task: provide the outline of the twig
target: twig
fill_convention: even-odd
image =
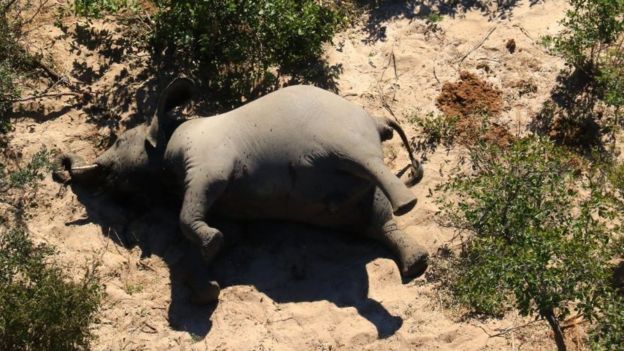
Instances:
[[[482,40],[464,55],[457,63],[461,63],[473,52],[482,46],[485,42],[495,30],[498,27],[496,26],[495,26],[491,28]]]
[[[35,12],[27,21],[23,22],[22,26],[23,25],[26,24],[30,24],[34,19],[40,12],[45,5],[50,1],[48,0],[43,0],[45,1],[40,1],[39,5],[36,11]]]
[[[11,100],[12,103],[22,102],[39,99],[44,98],[49,98],[67,96],[83,96],[83,94],[72,92],[69,92],[65,93],[45,94],[43,94],[31,96],[25,98],[15,99]]]
[[[395,80],[398,80],[398,76],[397,74],[395,57],[394,53],[394,49],[392,49],[391,53],[388,60],[387,64],[385,65],[381,75],[378,81],[379,82],[383,81],[384,75],[391,63],[394,63],[394,66]]]
[[[492,335],[488,334],[490,338],[491,337],[499,337],[504,335],[510,332],[529,326],[538,322],[540,322],[540,320],[535,320],[537,321],[532,321],[522,325],[514,327],[507,328],[505,329],[501,332]]]
[[[5,13],[8,12],[9,8],[18,0],[11,0],[13,1],[9,1],[4,7],[3,10],[3,14],[7,14]]]
[[[435,66],[433,66],[433,73],[434,77],[436,80],[439,85],[441,83],[437,76]]]
[[[381,99],[382,105],[392,116],[397,122],[398,119],[391,108],[387,101],[386,101],[381,83],[385,74],[386,69],[387,70],[391,63],[393,63],[394,70],[395,76],[395,81],[397,81],[398,77],[394,52],[394,50],[392,49],[388,62],[384,68],[380,77],[378,81],[379,93]]]
[[[141,331],[145,333],[152,334],[153,334],[157,333],[157,329],[149,323],[146,321],[143,322],[145,328],[146,327],[149,328],[149,331],[144,328],[141,328]]]
[[[519,29],[523,34],[533,42],[535,41],[525,28],[518,24],[514,24],[513,27],[515,27]]]
[[[392,50],[391,55],[393,66],[395,76],[395,80],[397,80],[397,82],[399,78],[397,73],[396,58],[394,53]]]
[[[492,58],[483,57],[481,58],[476,59],[479,61],[491,61],[495,62],[500,63],[500,60]]]

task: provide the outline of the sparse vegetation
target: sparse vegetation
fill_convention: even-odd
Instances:
[[[281,77],[296,81],[309,81],[320,75],[327,76],[335,74],[320,58],[322,44],[330,41],[341,19],[337,12],[312,0],[268,0],[249,2],[227,0],[195,2],[159,0],[155,2],[160,10],[155,19],[156,25],[152,40],[154,56],[160,67],[172,69],[169,63],[175,62],[177,71],[182,68],[198,78],[213,92],[212,96],[221,102],[223,106],[229,108],[239,105],[244,101],[258,96],[264,91],[274,89]]]
[[[17,188],[25,188],[26,186],[35,187],[38,181],[42,180],[44,178],[44,174],[52,170],[52,165],[50,159],[51,155],[49,151],[44,149],[35,154],[26,166],[17,170],[9,175],[7,185],[8,187]],[[3,184],[0,178],[0,189]]]
[[[0,166],[0,202],[8,204],[14,209],[13,215],[8,211],[0,214],[0,350],[80,350],[87,349],[93,336],[90,329],[99,305],[101,290],[94,266],[87,270],[81,279],[72,279],[65,273],[63,268],[53,260],[54,251],[50,246],[43,244],[34,244],[28,235],[23,216],[31,201],[29,194],[33,193],[46,172],[50,170],[50,153],[45,149],[34,155],[28,164],[8,174],[4,166]]]
[[[558,100],[564,100],[566,105],[559,115],[552,118],[555,140],[571,146],[583,146],[584,139],[577,140],[556,137],[569,134],[566,130],[570,129],[572,134],[579,134],[578,130],[586,129],[589,124],[593,123],[600,129],[599,133],[593,133],[594,145],[603,134],[612,140],[611,151],[613,151],[615,135],[620,131],[622,122],[622,108],[624,104],[624,71],[622,63],[624,62],[624,3],[617,0],[570,0],[571,8],[562,22],[565,29],[557,36],[547,36],[543,38],[544,44],[562,56],[573,70],[561,90],[554,94],[561,96]]]
[[[122,9],[133,9],[137,7],[137,4],[135,0],[74,0],[73,9],[76,14],[81,16],[97,18],[107,13],[115,13]]]
[[[461,72],[459,82],[444,84],[438,104],[442,114],[411,114],[408,119],[423,135],[415,147],[425,155],[440,146],[451,147],[457,141],[470,150],[471,169],[451,175],[443,200],[445,219],[460,231],[461,247],[440,264],[441,278],[454,299],[479,314],[500,315],[511,309],[546,320],[555,333],[560,349],[564,347],[564,320],[573,315],[588,321],[589,346],[597,350],[619,350],[624,344],[624,297],[610,283],[614,258],[624,258],[623,243],[613,243],[624,208],[624,166],[600,165],[600,170],[542,138],[514,139],[504,127],[493,124],[497,115],[508,108],[509,86],[498,89],[471,72]],[[384,0],[368,1],[269,0],[249,1],[225,0],[190,1],[152,0],[147,16],[139,18],[141,35],[131,39],[146,45],[146,33],[150,33],[151,54],[124,51],[124,56],[152,57],[155,70],[168,82],[168,76],[182,73],[193,77],[207,90],[215,110],[228,110],[284,84],[334,78],[338,71],[322,60],[322,44],[330,42],[335,31],[348,21],[368,21],[360,14],[370,10],[371,17],[364,30],[391,37],[396,29],[387,23],[404,10],[380,8]],[[54,259],[54,248],[33,243],[24,222],[45,173],[50,170],[50,151],[42,150],[21,167],[0,157],[0,205],[8,204],[8,210],[0,213],[0,349],[49,350],[88,349],[93,336],[88,326],[95,320],[102,293],[95,269],[91,268],[82,277],[70,277]],[[589,88],[571,93],[567,103],[579,110],[553,120],[549,136],[567,144],[580,143],[600,123],[601,131],[618,131],[622,120],[620,108],[624,105],[622,60],[624,6],[614,0],[571,0],[572,8],[563,24],[568,29],[558,36],[546,40],[578,73]],[[9,116],[20,93],[19,83],[25,67],[32,67],[31,57],[18,45],[23,21],[14,15],[31,1],[0,1],[0,52],[0,135],[11,131]],[[137,93],[137,87],[153,77],[154,71],[134,76],[137,67],[120,59],[111,70],[87,45],[66,41],[88,59],[81,63],[103,78],[97,87],[84,81],[69,89],[87,89],[100,99],[113,80],[119,79],[137,101],[158,91],[149,85]],[[131,0],[74,0],[64,7],[64,15],[99,18],[148,4]],[[425,23],[425,37],[440,31],[440,20],[453,21],[450,4],[438,12],[407,13],[411,19]],[[533,97],[545,85],[538,79],[522,78],[515,87],[519,96]],[[399,61],[396,89],[409,87],[410,60]],[[131,279],[122,280],[121,287],[128,295],[148,294],[147,288]],[[379,46],[368,53],[371,72],[383,69],[374,60],[389,52]],[[525,53],[521,36],[506,41],[509,52]],[[561,113],[561,107],[549,102],[542,111],[554,115]],[[497,68],[489,61],[481,62],[488,75],[498,74]],[[355,34],[338,50],[358,48]],[[356,97],[356,102],[366,98],[359,89],[341,91]],[[386,150],[388,159],[397,159],[397,151],[391,146]],[[400,57],[409,52],[404,46],[391,53]],[[418,305],[410,306],[403,314],[408,319]],[[582,95],[590,96],[589,103],[575,104]],[[205,336],[190,333],[191,340],[197,342]],[[107,75],[124,64],[117,77]],[[594,99],[603,104],[596,115]],[[123,114],[118,120],[125,122],[133,118]],[[72,37],[70,25],[65,30],[66,37]],[[54,80],[58,88],[66,79]],[[144,121],[135,118],[127,126]],[[104,21],[87,21],[86,26]],[[107,21],[106,34],[113,26]]]
[[[0,3],[0,135],[8,132],[10,128],[10,123],[9,116],[12,110],[12,101],[18,94],[18,90],[15,84],[15,68],[21,56],[16,37],[19,33],[19,27],[12,15],[15,7],[10,0],[2,0]]]
[[[100,298],[100,287],[95,271],[89,270],[79,281],[73,282],[56,263],[50,260],[53,250],[45,245],[36,245],[28,238],[25,229],[17,227],[0,234],[0,350],[79,350],[88,349],[89,343],[93,337],[89,328],[98,309]]]
[[[451,291],[458,301],[480,314],[500,315],[512,307],[527,317],[534,315],[547,321],[552,328],[559,350],[566,349],[560,322],[573,313],[578,313],[588,320],[600,322],[599,332],[594,334],[597,341],[614,337],[623,326],[617,315],[610,315],[612,305],[624,306],[610,283],[613,234],[621,229],[612,221],[618,214],[604,186],[604,180],[599,172],[579,173],[579,165],[572,156],[554,146],[551,142],[534,137],[514,142],[507,150],[489,145],[476,147],[470,152],[471,173],[461,172],[454,176],[444,188],[447,196],[443,198],[444,212],[451,225],[463,231],[461,254],[451,259],[447,282]]]
[[[415,148],[419,151],[426,153],[430,151],[435,151],[439,145],[450,147],[458,134],[457,127],[459,120],[459,116],[436,115],[432,113],[422,116],[418,113],[413,113],[408,117],[408,121],[422,130],[423,137],[417,141]]]

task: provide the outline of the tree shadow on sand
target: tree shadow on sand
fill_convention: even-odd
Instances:
[[[328,301],[339,307],[354,307],[362,317],[371,322],[376,328],[380,338],[391,337],[403,324],[402,318],[392,315],[378,302],[368,297],[369,281],[365,265],[377,257],[389,257],[389,252],[379,244],[369,240],[294,224],[270,222],[249,223],[239,243],[227,249],[209,266],[202,261],[197,249],[179,234],[175,206],[154,205],[148,210],[122,204],[105,195],[96,195],[90,190],[73,187],[78,199],[87,209],[88,219],[69,224],[97,223],[107,235],[119,245],[128,248],[139,246],[143,257],[158,255],[168,266],[171,273],[171,301],[168,312],[168,319],[173,329],[204,337],[210,332],[212,325],[211,316],[216,307],[216,303],[204,306],[195,305],[190,302],[191,291],[187,284],[192,274],[206,282],[217,279],[222,289],[239,285],[252,285],[277,303]]]
[[[355,2],[357,6],[369,9],[369,15],[365,25],[365,30],[369,36],[363,41],[368,42],[382,41],[386,39],[386,28],[385,23],[396,18],[405,18],[410,20],[417,19],[427,19],[434,13],[439,15],[453,17],[460,16],[469,11],[478,11],[491,20],[496,19],[504,19],[512,17],[512,10],[523,2],[516,0],[407,0],[359,0]],[[540,0],[529,0],[530,7],[542,1]]]
[[[537,134],[547,136],[558,144],[571,148],[583,155],[590,156],[597,151],[599,155],[606,152],[603,136],[609,131],[602,126],[605,118],[609,118],[603,109],[597,108],[599,104],[598,97],[600,93],[592,80],[583,72],[576,70],[562,70],[557,78],[557,84],[551,92],[550,99],[543,104],[542,108],[534,117],[529,125],[529,130]]]

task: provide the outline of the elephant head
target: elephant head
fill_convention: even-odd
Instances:
[[[70,182],[86,185],[96,185],[113,188],[117,192],[128,193],[134,190],[144,188],[153,177],[149,176],[160,170],[163,157],[167,142],[174,131],[182,122],[171,113],[174,108],[182,105],[191,98],[194,87],[193,82],[186,78],[177,78],[169,84],[161,94],[155,114],[150,123],[138,126],[123,133],[109,149],[89,164],[85,163],[82,159],[70,153],[62,154],[57,160],[57,170],[53,175],[57,181]]]

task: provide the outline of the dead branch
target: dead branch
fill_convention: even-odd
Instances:
[[[489,338],[497,337],[501,337],[508,333],[531,325],[541,321],[542,320],[535,320],[518,326],[506,328],[502,329],[502,331],[498,333],[494,334],[490,334],[486,329],[479,325],[474,324],[472,325],[478,327],[481,329],[487,334]]]
[[[28,101],[40,99],[45,98],[53,98],[65,96],[72,96],[81,97],[84,95],[83,94],[72,92],[68,92],[64,93],[44,94],[43,94],[31,96],[25,98],[15,99],[11,100],[12,103],[15,103]]]
[[[461,63],[473,52],[479,48],[485,43],[492,33],[496,30],[497,26],[495,26],[491,28],[482,40],[464,55],[457,63]]]
[[[3,14],[6,14],[11,6],[18,0],[12,0],[10,1],[4,6],[3,10]]]
[[[38,16],[41,11],[49,1],[50,0],[44,0],[39,2],[39,6],[38,7],[32,16],[26,21],[22,23],[22,25],[26,25],[31,23],[35,18],[37,16]]]

